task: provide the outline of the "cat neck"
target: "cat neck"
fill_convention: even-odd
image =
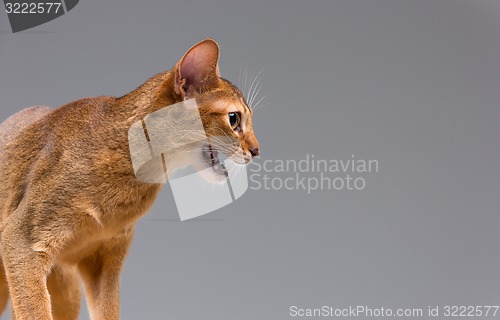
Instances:
[[[119,115],[128,122],[133,123],[142,119],[147,115],[169,105],[182,101],[182,98],[174,91],[174,76],[173,72],[170,71],[166,72],[160,73],[152,77],[139,87],[133,91],[117,99],[113,111]]]

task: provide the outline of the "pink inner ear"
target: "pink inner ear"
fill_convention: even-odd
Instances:
[[[196,57],[194,52],[189,54],[185,58],[181,66],[181,74],[182,78],[187,79],[189,83],[193,84],[194,83],[201,82],[206,74],[208,74],[209,70],[205,62],[201,60],[201,57]]]
[[[180,67],[180,74],[182,79],[185,79],[188,86],[200,86],[209,79],[218,76],[217,71],[217,67],[219,51],[217,44],[211,40],[205,40],[190,49],[183,58]]]

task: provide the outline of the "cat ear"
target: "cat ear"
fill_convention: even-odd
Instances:
[[[216,85],[220,80],[220,76],[218,67],[219,51],[219,46],[213,39],[206,39],[192,46],[177,64],[175,70],[175,89],[177,93],[183,96],[193,91],[199,91],[204,88]]]

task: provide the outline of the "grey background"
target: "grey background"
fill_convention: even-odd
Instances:
[[[251,191],[227,207],[191,222],[179,223],[168,185],[150,213],[137,224],[136,237],[122,277],[122,319],[289,319],[290,305],[306,307],[364,305],[375,307],[426,307],[430,305],[495,305],[500,299],[499,213],[500,169],[499,129],[500,106],[500,2],[492,0],[350,1],[176,1],[108,1],[84,0],[65,16],[30,31],[12,35],[5,12],[0,12],[0,119],[34,103],[55,106],[86,96],[126,94],[158,71],[169,69],[192,44],[208,36],[217,39],[222,49],[221,74],[234,82],[245,65],[252,71],[264,70],[261,77],[268,105],[256,112],[254,120],[264,159],[301,159],[312,153],[318,158],[349,159],[353,153],[359,158],[380,160],[380,172],[368,176],[365,191],[319,191],[309,195],[302,191]],[[89,318],[84,310],[81,319]]]

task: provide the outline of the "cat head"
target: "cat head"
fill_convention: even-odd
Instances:
[[[174,75],[174,92],[184,100],[195,99],[197,104],[208,142],[197,142],[190,146],[190,152],[184,152],[184,163],[193,165],[199,172],[203,172],[206,179],[215,182],[225,181],[225,171],[220,161],[225,158],[229,158],[236,163],[243,165],[248,163],[260,153],[259,144],[255,136],[252,123],[252,111],[240,90],[230,82],[220,77],[218,64],[219,56],[219,45],[213,40],[207,39],[198,43],[188,50],[173,69]]]

